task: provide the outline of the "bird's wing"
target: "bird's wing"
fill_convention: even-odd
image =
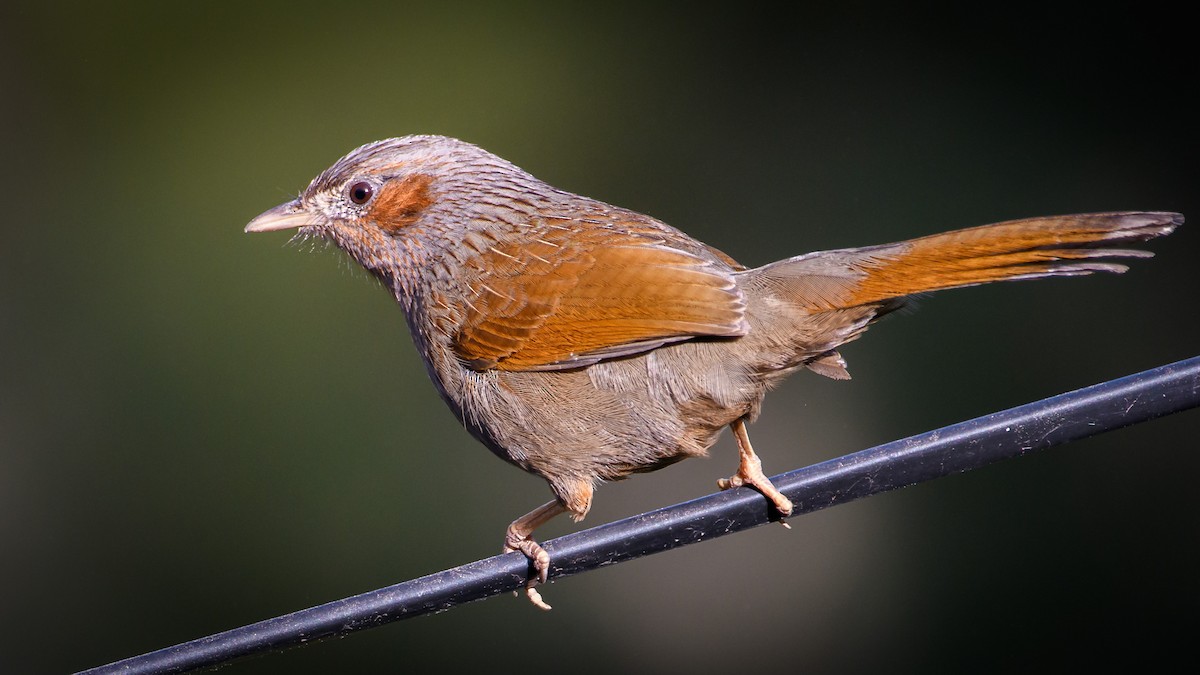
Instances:
[[[746,334],[745,302],[728,265],[670,245],[663,233],[624,227],[617,223],[582,227],[562,222],[530,229],[520,243],[492,244],[465,262],[478,272],[457,313],[463,318],[453,338],[457,356],[473,369],[552,370],[585,366],[596,361],[639,353],[668,343],[700,336],[738,336]]]

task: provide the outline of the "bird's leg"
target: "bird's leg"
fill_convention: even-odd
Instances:
[[[552,607],[544,602],[536,589],[536,585],[547,581],[550,561],[549,554],[531,536],[535,529],[568,509],[559,500],[555,499],[537,508],[512,522],[507,529],[504,545],[504,552],[518,551],[526,556],[535,569],[526,584],[525,592],[530,601],[539,608],[548,610]]]
[[[752,448],[745,426],[745,418],[740,418],[729,425],[734,435],[739,449],[740,464],[736,473],[728,479],[718,479],[718,487],[723,490],[748,485],[759,491],[772,502],[781,516],[789,516],[793,510],[793,503],[785,496],[779,492],[763,472],[761,466],[761,461]],[[781,524],[788,525],[781,518]]]

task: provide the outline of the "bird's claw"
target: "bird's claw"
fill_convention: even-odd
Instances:
[[[731,425],[739,448],[740,462],[737,472],[732,477],[719,479],[717,483],[721,491],[747,485],[764,495],[773,505],[779,516],[779,521],[784,527],[791,529],[784,519],[792,514],[794,509],[793,503],[775,487],[768,477],[763,473],[761,461],[754,452],[745,429],[745,421],[740,419]]]
[[[515,551],[522,553],[533,567],[533,573],[527,581],[525,587],[525,594],[531,603],[543,610],[551,610],[551,606],[543,600],[536,588],[537,585],[547,583],[550,563],[550,557],[543,547],[531,538],[519,539],[521,540],[506,539],[504,550],[508,552]]]
[[[540,594],[537,590],[533,581],[531,580],[527,585],[525,589],[525,593],[530,602],[540,609],[547,611],[552,609],[551,605],[547,604],[542,598]]]

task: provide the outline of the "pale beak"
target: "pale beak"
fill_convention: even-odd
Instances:
[[[303,227],[317,224],[322,221],[319,217],[305,209],[298,200],[294,200],[268,210],[251,220],[245,228],[245,232],[250,233],[276,231]]]

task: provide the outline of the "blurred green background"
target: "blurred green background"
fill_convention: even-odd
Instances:
[[[1083,211],[1153,209],[1197,215],[1194,23],[1144,4],[1069,16],[968,7],[951,14],[854,6],[772,12],[747,3],[720,10],[644,3],[568,8],[550,4],[272,3],[7,3],[0,13],[4,205],[0,246],[0,621],[0,672],[51,673],[87,668],[496,554],[507,522],[549,498],[543,483],[500,462],[462,431],[432,390],[389,295],[335,251],[286,244],[286,234],[244,236],[248,219],[298,192],[321,170],[361,142],[410,133],[447,133],[479,144],[558,186],[657,216],[753,265],[815,249],[874,244],[1010,218]],[[556,610],[546,615],[509,596],[233,665],[226,673],[433,670],[708,673],[750,669],[915,672],[1012,672],[1135,658],[1142,666],[1191,654],[1183,624],[1197,609],[1197,417],[1192,412],[794,520],[792,531],[769,527],[561,581],[544,591]],[[770,474],[1200,353],[1196,266],[1200,239],[1193,224],[1150,246],[1158,255],[1122,275],[986,287],[938,294],[844,350],[855,379],[847,384],[801,374],[770,397],[752,436]],[[726,436],[710,457],[600,489],[588,526],[710,493],[737,457]],[[563,519],[539,531],[544,539],[579,529]]]

